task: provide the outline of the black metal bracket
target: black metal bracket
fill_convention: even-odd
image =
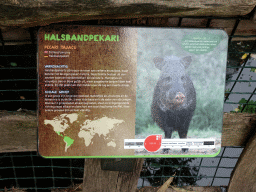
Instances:
[[[136,159],[134,158],[115,158],[111,159],[107,158],[109,159],[101,159],[101,169],[104,170],[113,171],[117,171],[132,172],[135,165]]]

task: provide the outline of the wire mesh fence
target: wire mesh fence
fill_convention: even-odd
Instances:
[[[4,153],[0,154],[0,171],[1,175],[0,182],[0,190],[9,189],[13,187],[26,190],[27,191],[35,191],[57,189],[66,189],[71,187],[72,185],[81,184],[83,179],[84,169],[84,159],[44,159],[36,152],[20,152],[16,153]],[[206,180],[207,186],[218,186],[216,184],[218,179],[224,179],[228,182],[234,165],[239,157],[239,153],[231,155],[224,153],[228,150],[234,148],[241,148],[239,147],[223,147],[221,153],[214,158],[186,158],[188,159],[181,158],[177,159],[173,158],[161,158],[155,159],[149,158],[145,159],[142,170],[139,183],[138,184],[138,188],[147,186],[146,182],[149,182],[151,186],[159,186],[161,185],[176,172],[173,183],[178,186],[189,185],[196,185],[197,180],[198,181]],[[204,173],[203,169],[212,169],[212,176]],[[220,169],[228,174],[224,176],[220,176]],[[208,160],[213,161],[211,166],[206,165]],[[233,163],[226,164],[225,161],[231,159]]]
[[[83,178],[84,160],[82,159],[70,159],[66,160],[62,159],[45,159],[38,155],[37,152],[23,152],[21,153],[10,153],[0,154],[0,164],[1,166],[0,171],[1,175],[0,182],[0,191],[4,190],[4,187],[9,188],[16,187],[14,188],[25,189],[28,191],[32,191],[68,188],[74,184],[82,183]]]
[[[84,159],[45,159],[41,157],[35,152],[20,152],[18,153],[0,153],[0,191],[13,187],[34,191],[67,188],[75,184],[82,183],[84,171]],[[20,110],[27,110],[36,111],[37,103],[37,66],[36,53],[37,49],[36,40],[36,35],[38,27],[29,29],[30,39],[18,40],[12,40],[4,39],[0,30],[0,40],[2,44],[0,51],[0,56],[2,61],[0,65],[0,110],[6,110],[10,112]],[[176,175],[173,183],[178,186],[189,185],[197,185],[220,186],[221,181],[225,181],[223,185],[227,185],[230,175],[244,146],[240,147],[223,147],[220,154],[214,158],[161,158],[153,159],[149,158],[145,159],[138,185],[138,188],[149,185],[154,186],[159,186],[176,172]],[[246,45],[241,42],[232,41],[232,38],[241,37],[249,39],[256,38],[256,35],[235,35],[237,29],[239,25],[240,21],[249,20],[249,16],[230,18],[216,17],[189,17],[177,18],[177,25],[174,27],[183,27],[183,22],[187,19],[202,19],[206,20],[204,28],[211,28],[211,22],[214,20],[235,20],[229,38],[229,56],[228,61],[226,83],[232,83],[232,87],[225,92],[225,104],[240,104],[233,112],[244,112],[255,113],[256,107],[256,102],[252,101],[252,98],[255,94],[256,88],[251,92],[232,92],[237,84],[243,82],[253,85],[255,87],[256,80],[252,79],[246,80],[240,80],[243,71],[248,68],[252,71],[256,71],[256,67],[250,65],[251,60],[255,57],[256,49],[256,40],[245,41]],[[144,19],[110,20],[99,20],[72,22],[67,22],[62,24],[97,25],[136,26],[162,26],[160,17],[158,22],[154,23],[152,18]],[[249,94],[248,99],[244,99],[239,102],[227,102],[231,94]],[[240,153],[236,156],[229,155],[225,155],[229,150],[228,154],[233,148],[240,149]],[[18,45],[8,45],[8,43],[23,42],[27,42],[30,41],[30,44]],[[230,80],[233,74],[239,70],[236,80]],[[232,160],[233,162],[225,166],[225,160]],[[163,18],[164,22],[173,18]],[[212,163],[205,164],[205,161],[212,161]]]

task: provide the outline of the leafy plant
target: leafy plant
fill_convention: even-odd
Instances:
[[[229,94],[230,93],[226,93],[226,92],[230,92],[230,89],[225,89],[225,96],[226,98]]]
[[[245,113],[256,113],[256,101],[250,100],[252,101],[249,101],[247,105],[245,107],[243,111]],[[245,105],[241,103],[247,103],[247,99],[246,101],[245,98],[242,98],[239,102],[240,106],[239,104],[238,108],[235,109],[235,111],[230,111],[233,112],[241,112],[243,108],[243,105]]]
[[[256,68],[250,68],[252,69],[249,71],[254,72],[256,73]]]

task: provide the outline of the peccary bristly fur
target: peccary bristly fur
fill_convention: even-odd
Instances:
[[[187,138],[187,134],[190,123],[196,107],[196,92],[193,84],[190,78],[186,73],[185,69],[187,69],[192,60],[190,55],[181,59],[175,56],[167,56],[163,58],[157,57],[153,59],[156,67],[161,70],[160,78],[159,79],[154,90],[152,106],[151,107],[151,114],[153,119],[157,124],[165,133],[165,138],[171,138],[173,131],[178,131],[179,137],[182,138]],[[187,152],[189,149],[182,149],[183,152]],[[164,152],[168,152],[170,151],[165,149]]]

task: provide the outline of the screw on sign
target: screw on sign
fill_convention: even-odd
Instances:
[[[152,152],[158,151],[160,149],[162,141],[162,135],[151,135],[147,137],[144,142],[144,146],[147,151]]]

